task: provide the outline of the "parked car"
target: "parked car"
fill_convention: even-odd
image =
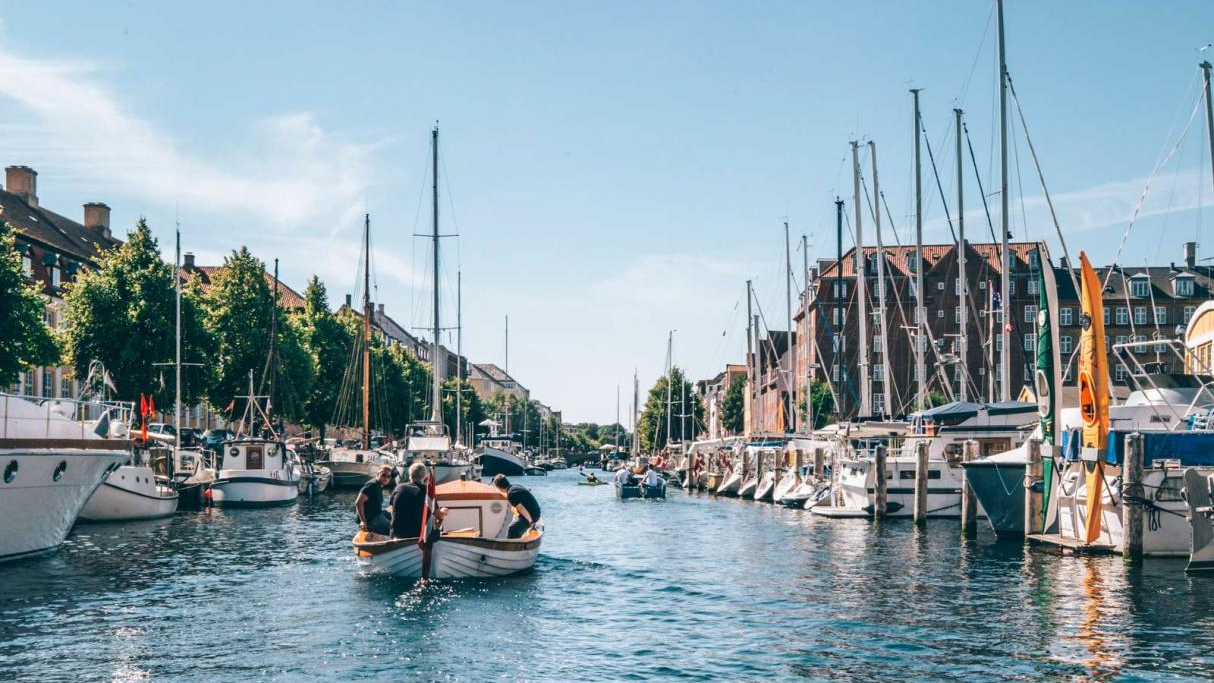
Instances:
[[[166,443],[175,443],[177,439],[176,430],[171,424],[163,423],[149,423],[147,428],[149,440],[154,440]]]
[[[214,428],[204,432],[202,441],[204,449],[216,452],[218,452],[222,446],[223,442],[235,436],[231,431],[221,428]]]
[[[202,443],[204,435],[203,430],[196,428],[182,428],[180,434],[182,447],[192,447]]]

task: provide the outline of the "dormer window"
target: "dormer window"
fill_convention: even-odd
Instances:
[[[1135,297],[1149,297],[1149,278],[1143,274],[1139,274],[1131,277],[1131,295]]]
[[[1192,277],[1186,274],[1182,274],[1173,278],[1174,295],[1178,297],[1189,297],[1193,296],[1194,288],[1194,282]]]
[[[913,252],[907,255],[907,265],[908,271],[913,273],[917,272],[918,266],[918,254]]]

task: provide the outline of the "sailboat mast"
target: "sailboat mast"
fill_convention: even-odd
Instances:
[[[439,132],[437,123],[432,130],[432,177],[433,231],[433,339],[432,371],[433,379],[431,420],[440,426],[442,422],[441,397],[441,387],[443,363],[440,341],[440,250],[438,185],[438,156]]]
[[[758,394],[755,380],[754,363],[755,365],[753,340],[754,330],[752,324],[753,317],[752,306],[752,281],[747,279],[747,382],[747,393],[750,408],[748,423],[745,430],[747,437],[755,431],[756,421],[757,398]]]
[[[786,407],[787,423],[785,427],[785,432],[795,432],[796,419],[795,400],[795,386],[796,346],[793,342],[794,333],[792,299],[792,278],[791,255],[789,228],[787,219],[784,224],[786,259],[785,279],[786,283],[786,301],[788,328],[787,345],[787,366],[784,371],[784,382],[786,386]]]
[[[960,390],[960,399],[963,403],[968,400],[968,388],[969,382],[968,367],[968,274],[966,262],[967,254],[964,226],[963,158],[962,141],[962,109],[958,108],[953,110],[955,115],[957,178],[958,250],[958,268],[959,332],[959,364],[962,374]]]
[[[618,453],[619,445],[620,415],[620,387],[617,383],[616,400],[616,413],[614,441],[614,446],[615,448],[614,453]]]
[[[639,409],[639,381],[637,373],[634,367],[634,387],[633,406],[631,419],[633,432],[630,451],[633,458],[638,457],[639,451],[639,421],[638,417]]]
[[[836,256],[834,288],[833,294],[836,302],[834,327],[832,331],[832,364],[839,369],[840,375],[835,380],[843,384],[843,376],[846,371],[843,365],[842,348],[843,339],[844,305],[842,267],[843,269],[842,245],[843,201],[837,197],[835,201],[836,209]],[[840,418],[845,415],[843,406],[838,404],[837,409]],[[838,393],[840,404],[842,404],[844,393],[841,389]]]
[[[914,349],[916,385],[916,408],[920,413],[925,409],[926,395],[926,372],[924,355],[925,321],[926,314],[924,306],[923,277],[924,264],[923,259],[922,224],[922,200],[920,134],[921,126],[919,102],[919,89],[912,89],[914,113],[914,152],[916,231],[915,295],[916,314],[915,318]]]
[[[174,412],[174,432],[178,437],[178,447],[180,443],[181,426],[180,422],[181,412],[181,275],[181,244],[179,223],[176,230],[175,267],[174,271],[175,291],[175,389]],[[174,459],[169,459],[171,468]]]
[[[852,141],[853,171],[853,199],[855,218],[855,252],[856,290],[858,317],[858,362],[860,374],[860,400],[859,415],[866,417],[871,416],[871,386],[869,380],[869,364],[866,292],[867,288],[862,225],[862,210],[860,176],[859,141]]]
[[[464,271],[455,271],[455,278],[455,444],[464,445]],[[527,432],[523,432],[523,442],[526,447]]]
[[[668,341],[668,345],[666,361],[667,371],[666,423],[666,444],[668,448],[670,444],[672,436],[672,387],[673,377],[672,354],[673,330],[669,332]]]
[[[998,50],[1000,74],[1000,139],[1001,161],[1001,247],[1000,262],[1001,268],[1000,313],[1002,317],[1000,332],[1003,347],[1000,356],[1000,399],[1007,402],[1010,398],[1010,342],[1009,333],[1011,325],[1010,308],[1009,247],[1008,243],[1009,225],[1008,125],[1007,97],[1008,83],[1005,48],[1003,0],[997,0],[998,26]]]
[[[1214,103],[1211,98],[1211,70],[1212,66],[1209,61],[1203,61],[1200,65],[1203,71],[1204,81],[1204,90],[1206,106],[1208,140],[1211,151],[1211,159],[1214,159]],[[1214,162],[1211,166],[1212,173],[1214,171]]]
[[[363,325],[362,402],[363,448],[367,450],[371,449],[370,422],[370,356],[371,322],[372,309],[370,295],[369,256],[370,245],[369,230],[369,213],[364,216],[364,270]]]
[[[804,341],[805,347],[805,363],[806,369],[804,395],[806,403],[806,420],[802,430],[807,434],[813,431],[812,394],[813,367],[810,362],[811,356],[810,349],[813,342],[812,335],[806,333]],[[808,236],[803,234],[802,241],[804,291],[802,306],[806,320],[806,331],[811,329],[809,317],[810,313],[809,304],[812,290],[809,277],[808,252]]]
[[[277,344],[280,282],[279,277],[279,259],[275,257],[274,264],[273,280],[271,333],[268,375],[268,406],[273,409],[278,365],[277,350]]]
[[[877,320],[879,327],[878,333],[881,344],[881,356],[883,367],[882,387],[883,399],[882,416],[888,416],[893,405],[892,396],[892,376],[890,370],[888,332],[886,313],[886,297],[885,258],[883,250],[880,207],[878,203],[880,198],[876,149],[875,142],[869,140],[870,157],[872,172],[873,193],[876,247],[876,267],[878,306]]]

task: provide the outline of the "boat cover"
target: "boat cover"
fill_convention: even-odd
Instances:
[[[1214,466],[1214,432],[1154,431],[1142,431],[1144,450],[1144,467],[1150,467],[1158,460],[1178,460],[1183,467]],[[1109,446],[1105,457],[1108,464],[1120,466],[1124,461],[1126,450],[1126,438],[1132,431],[1111,430],[1109,434]],[[1062,454],[1064,461],[1074,461],[1079,459],[1081,439],[1078,429],[1065,430],[1063,435]]]

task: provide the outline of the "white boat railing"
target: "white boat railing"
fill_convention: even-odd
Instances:
[[[1139,391],[1153,393],[1148,404],[1158,417],[1163,417],[1160,408],[1166,408],[1174,419],[1172,430],[1187,429],[1189,416],[1209,418],[1214,408],[1214,378],[1209,367],[1193,356],[1186,359],[1186,349],[1178,339],[1153,339],[1149,340],[1115,343],[1112,348],[1115,359],[1126,369],[1128,381]],[[1182,374],[1163,371],[1168,366],[1187,369],[1183,374],[1194,378],[1197,383],[1196,390],[1187,404],[1178,404],[1168,401],[1159,401],[1165,390],[1175,388],[1160,386],[1155,378],[1162,374]],[[1155,359],[1144,364],[1137,356],[1152,354]]]
[[[117,424],[129,425],[133,407],[131,403],[108,401],[87,401],[67,398],[53,399],[40,398],[0,392],[0,439],[83,439],[110,438],[110,425]],[[104,431],[98,431],[104,425]]]

